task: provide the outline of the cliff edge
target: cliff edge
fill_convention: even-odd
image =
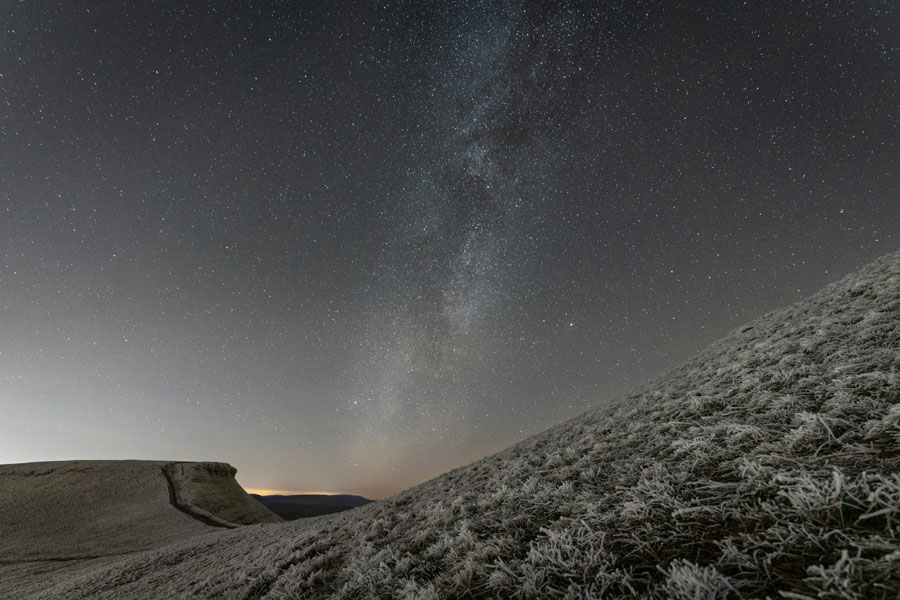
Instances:
[[[174,495],[173,503],[178,508],[197,518],[210,524],[230,527],[262,523],[282,522],[282,520],[252,496],[247,494],[236,481],[235,476],[237,469],[227,463],[203,462],[173,463],[162,468],[169,481]]]
[[[100,461],[78,460],[70,461],[0,465],[0,564],[40,561],[66,561],[90,559],[158,547],[183,538],[210,532],[213,526],[233,528],[242,525],[282,521],[243,490],[234,479],[236,468],[224,463],[177,463],[157,461]]]

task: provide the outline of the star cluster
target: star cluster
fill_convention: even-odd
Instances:
[[[900,206],[900,12],[891,2],[416,2],[162,2],[104,4],[7,2],[0,9],[0,405],[0,463],[83,458],[212,459],[230,461],[247,487],[345,492],[383,497],[596,406],[680,361],[745,320],[807,294],[884,252],[896,250]]]

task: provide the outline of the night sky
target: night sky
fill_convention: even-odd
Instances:
[[[794,301],[898,246],[900,227],[900,8],[895,1],[850,1],[333,2],[0,1],[0,463],[95,458],[230,461],[245,488],[357,493],[378,499],[489,453],[607,401],[673,366],[743,322]]]

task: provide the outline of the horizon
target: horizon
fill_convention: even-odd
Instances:
[[[251,490],[327,490],[382,499],[491,454],[618,397],[676,366],[749,319],[791,303],[900,246],[900,133],[897,41],[888,14],[865,5],[806,13],[802,7],[676,2],[599,3],[526,1],[423,3],[187,3],[168,1],[96,8],[70,3],[6,3],[0,38],[0,293],[0,462],[200,456],[232,464]]]
[[[291,495],[315,495],[313,496],[321,495],[325,496],[344,495],[358,495],[356,494],[351,494],[343,492],[330,492],[308,491],[269,490],[263,490],[247,488],[242,488],[249,494],[256,494],[261,496],[278,495],[290,496]]]

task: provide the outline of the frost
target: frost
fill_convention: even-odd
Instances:
[[[276,598],[665,598],[700,600],[755,598],[831,599],[896,598],[900,595],[900,280],[900,253],[884,258],[801,303],[763,317],[712,345],[692,360],[629,395],[468,466],[450,472],[384,501],[342,513],[284,524],[247,527],[129,557],[51,590],[44,598],[193,597]]]

